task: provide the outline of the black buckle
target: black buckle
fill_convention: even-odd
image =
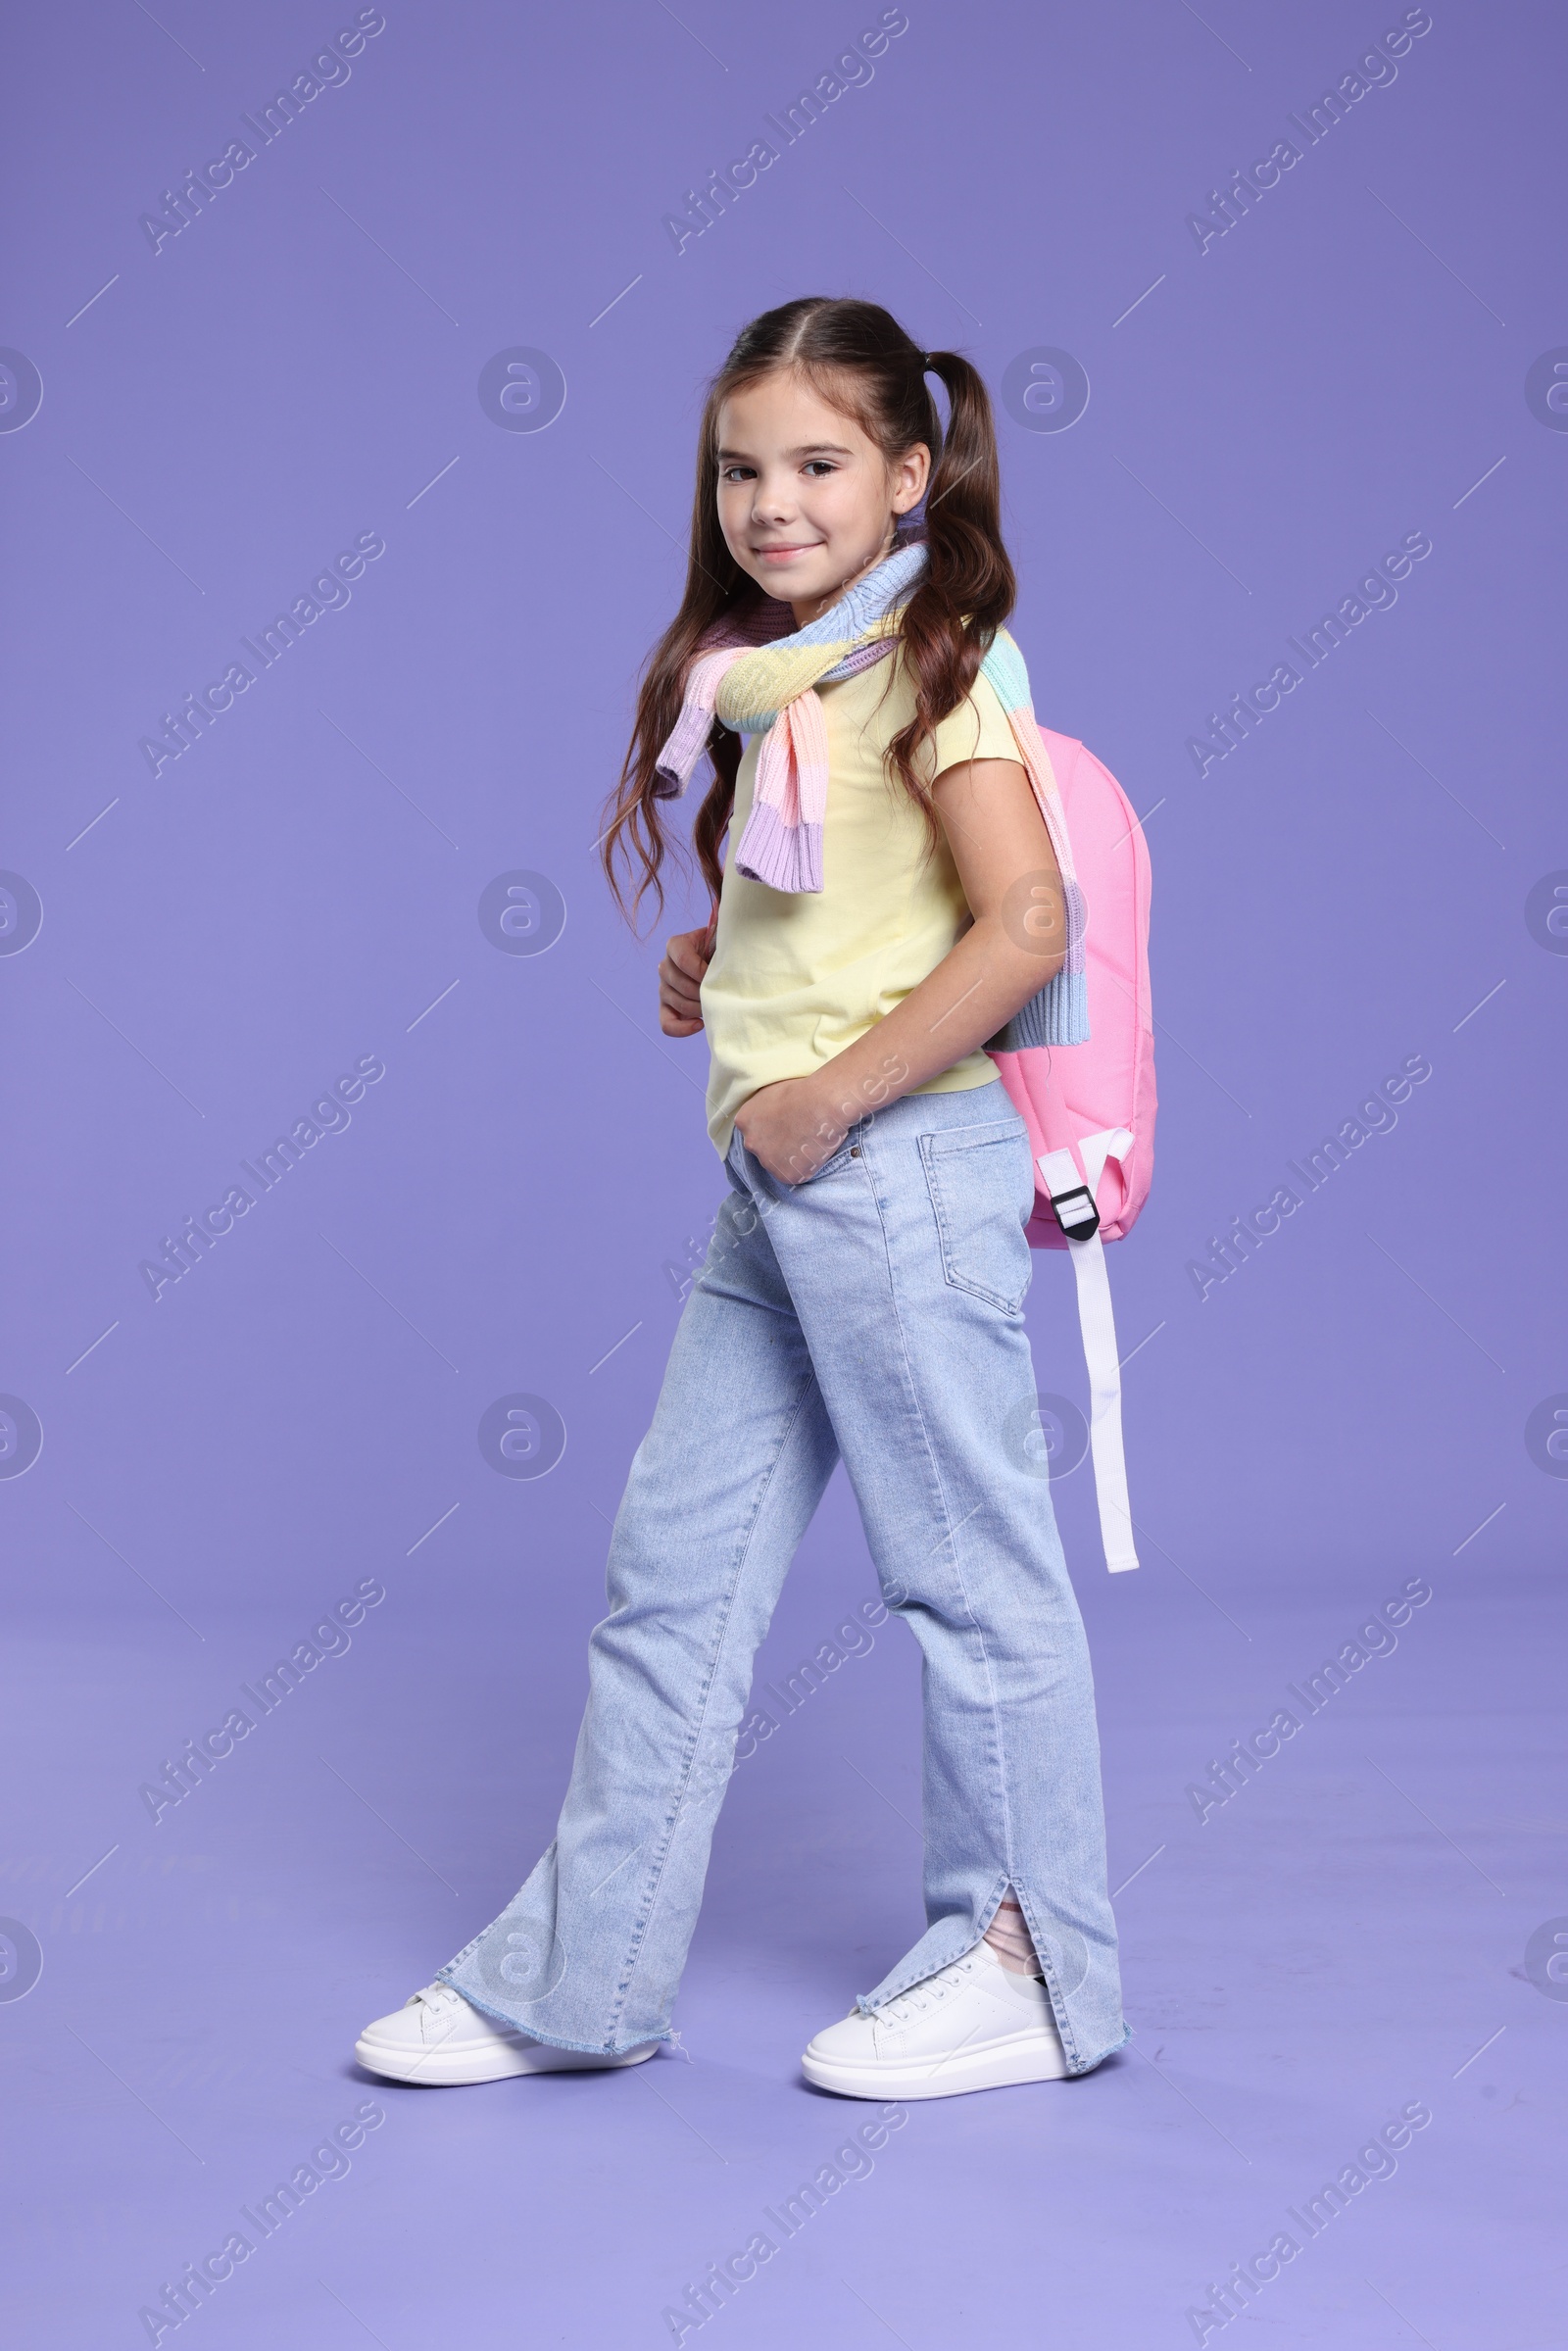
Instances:
[[[1048,1195],[1059,1225],[1069,1239],[1089,1239],[1100,1230],[1100,1217],[1093,1196],[1086,1185],[1081,1184],[1061,1193]],[[1069,1215],[1063,1213],[1064,1203],[1083,1202],[1082,1206]]]

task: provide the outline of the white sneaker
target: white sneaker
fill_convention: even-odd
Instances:
[[[369,2024],[356,2043],[355,2056],[363,2068],[390,2080],[434,2086],[472,2083],[528,2074],[620,2067],[641,2062],[654,2055],[659,2043],[653,2041],[620,2055],[576,2051],[548,2044],[488,2018],[452,1988],[437,1981],[416,1992],[402,2008]]]
[[[965,1955],[867,2015],[858,2009],[814,2037],[801,2059],[808,2082],[847,2096],[899,2100],[944,2096],[991,2087],[1064,2078],[1068,2067],[1044,1983],[1006,1970],[992,1948],[982,1941]]]

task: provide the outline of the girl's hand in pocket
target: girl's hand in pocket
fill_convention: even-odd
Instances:
[[[791,1079],[764,1086],[748,1098],[737,1113],[735,1123],[748,1150],[777,1181],[793,1185],[808,1180],[841,1148],[848,1132],[848,1122],[835,1111],[814,1079]]]
[[[703,1028],[699,990],[712,954],[713,938],[710,926],[670,937],[659,969],[660,1024],[664,1035],[687,1038]]]

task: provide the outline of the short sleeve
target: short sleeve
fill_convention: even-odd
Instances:
[[[966,700],[937,725],[926,754],[926,773],[933,781],[948,767],[978,759],[1008,759],[1022,763],[1018,742],[994,685],[983,671],[977,674]]]

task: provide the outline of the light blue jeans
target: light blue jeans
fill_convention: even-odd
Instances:
[[[795,1187],[771,1178],[735,1133],[726,1164],[731,1188],[679,1324],[651,1428],[636,1452],[609,1549],[608,1615],[591,1634],[589,1697],[555,1840],[503,1914],[439,1973],[485,2013],[562,2047],[611,2053],[666,2037],[754,1670],[787,1569],[839,1457],[846,1462],[888,1606],[907,1623],[923,1650],[925,1934],[858,2005],[872,2010],[977,1944],[1010,1885],[1031,1929],[1072,2073],[1087,2072],[1127,2038],[1109,1896],[1091,1664],[1040,1458],[1034,1375],[1022,1312],[1032,1262],[1023,1228],[1035,1197],[1028,1134],[999,1081],[968,1091],[907,1097],[860,1121],[819,1172]]]

